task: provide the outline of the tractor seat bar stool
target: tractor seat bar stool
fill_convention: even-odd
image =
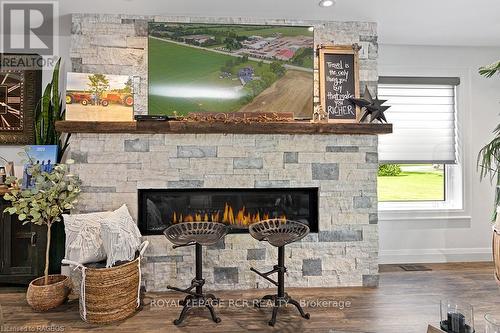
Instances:
[[[285,245],[299,240],[305,237],[309,232],[309,227],[302,223],[295,221],[283,219],[268,219],[250,225],[249,230],[251,236],[260,241],[267,241],[272,245],[278,248],[278,265],[275,265],[271,271],[262,273],[251,267],[250,270],[277,286],[277,294],[273,295],[267,295],[262,298],[262,301],[267,300],[273,301],[273,308],[272,317],[268,324],[273,327],[276,322],[277,313],[280,306],[286,305],[288,303],[293,304],[298,310],[303,318],[309,319],[310,315],[304,311],[298,302],[290,297],[284,290],[285,284],[284,275],[287,270],[284,263],[285,256],[284,249]],[[278,279],[277,282],[268,276],[277,272]]]
[[[168,285],[166,288],[188,294],[180,304],[184,306],[179,317],[172,322],[176,325],[181,324],[186,317],[189,310],[195,307],[206,306],[209,310],[213,321],[218,323],[222,320],[216,316],[213,306],[207,301],[208,299],[217,300],[213,294],[203,294],[203,286],[205,282],[202,275],[202,246],[212,245],[216,243],[227,234],[228,230],[224,224],[213,222],[182,222],[168,227],[164,232],[165,237],[174,244],[173,248],[195,245],[195,261],[196,265],[195,272],[195,277],[188,288],[182,289]]]

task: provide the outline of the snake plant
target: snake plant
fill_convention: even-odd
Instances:
[[[57,132],[55,125],[55,121],[64,120],[65,114],[65,109],[63,109],[59,89],[59,79],[61,59],[60,57],[54,69],[51,82],[47,84],[35,111],[35,143],[38,145],[58,145],[58,150],[57,163],[61,162],[64,154],[69,145],[70,134],[64,134]]]
[[[481,149],[478,155],[477,166],[480,171],[480,178],[481,180],[489,176],[491,182],[496,181],[495,204],[495,209],[492,218],[495,222],[497,215],[496,209],[500,204],[500,128],[500,123],[493,132],[494,136],[492,140]],[[484,76],[489,78],[494,76],[496,74],[500,73],[500,61],[496,62],[496,63],[479,68],[479,73]]]

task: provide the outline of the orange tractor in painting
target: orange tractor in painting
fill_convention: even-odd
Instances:
[[[87,105],[91,103],[92,99],[92,95],[90,93],[80,92],[67,92],[66,97],[66,104],[68,104],[79,103],[83,105]]]
[[[108,92],[104,92],[101,98],[101,105],[106,106],[110,104],[111,103],[124,105],[129,107],[133,106],[134,102],[133,96],[129,94],[124,93]]]
[[[105,107],[111,104],[118,104],[127,106],[132,107],[134,103],[134,100],[132,95],[128,93],[108,92],[104,92],[98,102],[98,104]],[[96,104],[92,94],[84,92],[68,92],[66,95],[66,104],[79,103],[85,106],[90,104],[91,106]]]

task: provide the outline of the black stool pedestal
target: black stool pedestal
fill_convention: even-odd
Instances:
[[[218,299],[212,294],[203,294],[203,287],[205,281],[202,275],[202,245],[210,245],[214,244],[227,234],[227,228],[223,223],[209,222],[183,222],[172,225],[164,231],[164,235],[174,244],[173,248],[195,245],[195,260],[196,266],[195,277],[192,281],[190,287],[184,289],[168,286],[166,288],[188,294],[180,304],[184,306],[178,319],[174,320],[175,325],[181,324],[186,317],[190,309],[197,307],[206,307],[210,312],[212,320],[218,324],[222,319],[216,316],[212,303],[218,303]]]
[[[309,227],[302,223],[295,221],[283,219],[268,219],[249,225],[249,233],[256,239],[260,241],[266,241],[278,248],[278,265],[275,265],[271,271],[264,273],[259,272],[253,268],[250,270],[277,286],[277,294],[264,296],[261,301],[271,300],[273,304],[273,310],[271,320],[267,323],[271,326],[275,325],[278,311],[281,306],[285,306],[289,303],[295,306],[298,310],[301,316],[306,319],[310,318],[309,314],[304,312],[299,302],[289,297],[285,291],[285,284],[284,275],[287,270],[284,263],[285,259],[285,245],[299,240],[306,236],[309,232]],[[276,272],[278,277],[277,282],[268,276]]]
[[[306,319],[310,319],[309,313],[305,313],[299,302],[291,298],[284,290],[285,283],[284,280],[284,275],[286,271],[286,268],[284,264],[284,246],[280,246],[278,249],[278,265],[274,266],[272,270],[266,273],[262,273],[252,268],[249,269],[267,280],[277,286],[277,294],[271,295],[266,295],[261,299],[261,303],[268,300],[272,301],[273,305],[272,319],[267,323],[271,326],[275,326],[277,315],[279,307],[284,306],[291,304],[295,306],[299,311],[301,316]],[[269,275],[277,272],[278,282],[268,277]],[[261,307],[262,303],[256,306]]]
[[[222,320],[216,316],[215,311],[212,304],[219,301],[214,295],[209,293],[205,294],[203,292],[203,286],[205,282],[202,276],[202,247],[199,243],[194,243],[195,247],[196,277],[191,281],[191,286],[185,289],[176,288],[169,285],[166,287],[169,289],[189,294],[179,303],[184,306],[179,317],[179,318],[172,322],[176,325],[181,324],[187,316],[189,310],[196,307],[206,307],[210,311],[211,317],[214,322],[218,323]],[[188,246],[193,244],[180,245],[183,246]],[[173,246],[175,248],[181,246]]]

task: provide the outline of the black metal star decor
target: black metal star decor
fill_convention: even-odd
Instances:
[[[362,109],[364,113],[360,120],[362,123],[370,114],[370,123],[377,119],[380,123],[384,122],[387,123],[387,120],[384,114],[385,111],[391,107],[382,105],[388,100],[379,100],[376,95],[374,99],[366,86],[362,98],[350,98],[349,100]]]

